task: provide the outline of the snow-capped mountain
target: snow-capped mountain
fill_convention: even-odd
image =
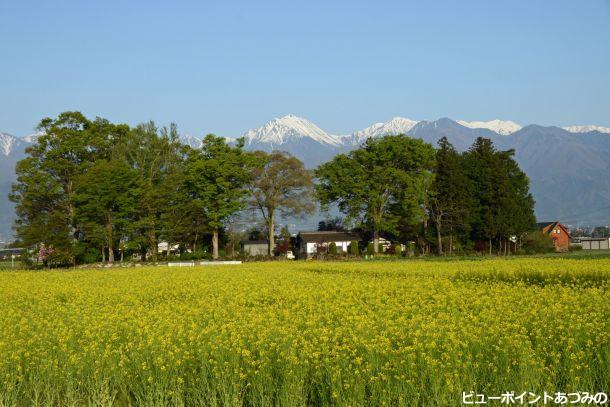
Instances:
[[[6,133],[0,132],[0,155],[8,156],[20,143],[21,145],[20,139],[10,134]]]
[[[265,143],[274,146],[280,146],[287,143],[303,139],[310,139],[321,144],[331,146],[340,146],[341,142],[338,138],[325,132],[312,122],[294,115],[287,115],[280,118],[276,118],[268,122],[258,129],[250,129],[243,135],[246,140],[246,145]]]
[[[575,125],[571,126],[567,126],[562,128],[572,133],[585,133],[593,131],[597,131],[601,133],[610,133],[610,127],[605,127],[594,125]]]
[[[182,144],[187,145],[193,148],[200,148],[202,143],[201,139],[197,137],[190,134],[186,134],[186,135],[180,137],[180,142],[181,140]]]
[[[362,130],[355,132],[348,136],[343,136],[342,138],[345,144],[359,145],[367,139],[371,137],[382,137],[388,135],[408,134],[408,133],[418,122],[418,121],[400,117],[393,117],[390,121],[383,123],[382,122],[376,123]]]
[[[508,135],[520,130],[522,126],[512,121],[506,120],[507,121],[497,120],[485,121],[472,121],[470,122],[462,120],[456,121],[461,125],[472,129],[481,128],[488,129],[500,135]]]

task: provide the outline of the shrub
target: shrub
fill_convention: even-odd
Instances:
[[[527,234],[523,239],[523,243],[522,247],[523,251],[527,254],[546,253],[555,252],[555,247],[552,238],[548,235],[540,231],[534,231]]]
[[[353,242],[352,240],[348,246],[348,254],[353,255],[359,255],[359,251],[358,242],[354,240]]]
[[[331,242],[328,247],[328,253],[332,255],[336,255],[337,253],[337,246],[335,242]]]
[[[366,252],[370,255],[370,254],[374,254],[374,244],[373,242],[369,242],[367,246]]]
[[[402,248],[400,244],[398,244],[394,246],[394,254],[399,257],[402,256]]]

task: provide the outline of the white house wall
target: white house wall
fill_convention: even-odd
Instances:
[[[316,254],[317,252],[316,248],[318,244],[319,243],[313,242],[310,242],[306,243],[306,248],[307,254]],[[348,245],[352,242],[348,241],[334,241],[335,245],[336,243],[337,249],[341,249],[343,252],[347,252],[348,248]]]

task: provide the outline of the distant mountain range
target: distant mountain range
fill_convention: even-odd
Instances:
[[[396,117],[386,122],[375,123],[367,128],[343,135],[332,135],[310,121],[293,115],[288,115],[270,121],[258,128],[248,130],[242,135],[245,139],[247,149],[268,151],[277,150],[287,151],[301,159],[308,167],[312,168],[340,153],[344,153],[356,148],[369,138],[395,134],[406,134],[434,144],[444,135],[460,152],[468,149],[477,137],[491,138],[499,149],[515,149],[517,162],[530,178],[532,192],[536,200],[536,215],[540,221],[557,220],[570,224],[610,224],[610,128],[592,125],[578,125],[561,128],[532,125],[523,127],[512,121],[467,121],[442,118],[434,121],[418,120]],[[15,180],[14,167],[17,161],[24,157],[24,149],[36,140],[37,134],[17,138],[7,133],[0,133],[0,238],[11,235],[11,227],[14,217],[13,208],[7,197],[11,183]],[[183,135],[182,142],[196,148],[200,146],[201,139],[191,135]]]

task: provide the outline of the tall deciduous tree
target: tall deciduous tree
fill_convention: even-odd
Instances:
[[[108,250],[108,262],[113,263],[115,250],[119,241],[126,236],[126,229],[133,220],[140,195],[140,180],[138,172],[130,167],[126,162],[115,160],[99,160],[89,168],[87,172],[76,179],[76,187],[77,193],[74,200],[77,210],[77,218],[84,232],[86,239],[88,232],[96,236],[102,235]]]
[[[315,207],[311,199],[313,188],[313,182],[311,173],[304,166],[300,160],[286,152],[275,151],[269,154],[259,151],[254,153],[258,160],[258,164],[253,171],[253,179],[249,186],[250,194],[250,202],[253,207],[260,211],[268,229],[269,255],[273,255],[274,245],[275,220],[278,213],[284,216],[296,216],[313,212]]]
[[[318,182],[316,186],[317,197],[323,206],[335,203],[350,219],[360,219],[371,227],[373,234],[374,252],[379,253],[379,231],[393,231],[399,219],[406,217],[415,217],[422,214],[422,206],[426,199],[427,192],[433,177],[432,173],[435,159],[435,152],[432,146],[420,140],[400,135],[368,139],[362,147],[349,153],[336,156],[333,160],[318,167],[315,172]]]
[[[164,216],[175,198],[175,190],[170,187],[182,170],[184,148],[179,141],[177,127],[173,124],[168,128],[158,128],[153,121],[139,125],[131,131],[124,145],[120,147],[120,151],[130,166],[140,173],[142,195],[139,201],[137,215],[132,226],[131,244],[137,245],[140,249],[143,257],[149,251],[153,260],[157,260],[157,249],[159,239],[166,227],[166,222],[172,222],[171,218]]]
[[[205,137],[199,150],[193,150],[188,159],[186,174],[186,187],[191,198],[199,211],[200,216],[205,219],[212,233],[212,253],[213,259],[218,259],[219,237],[219,232],[230,217],[245,206],[245,198],[248,192],[246,188],[246,184],[250,181],[255,160],[252,154],[243,151],[244,142],[241,138],[235,147],[229,146],[224,139],[210,134]]]
[[[38,128],[42,134],[34,145],[27,150],[28,156],[17,164],[17,181],[13,187],[11,198],[16,204],[17,219],[16,228],[18,236],[27,244],[34,244],[44,242],[47,247],[52,247],[59,262],[75,263],[75,248],[79,234],[74,199],[76,192],[75,181],[82,174],[98,159],[108,157],[114,145],[124,138],[128,131],[128,126],[114,125],[103,119],[89,120],[79,112],[63,112],[56,119],[46,118],[41,121]]]

